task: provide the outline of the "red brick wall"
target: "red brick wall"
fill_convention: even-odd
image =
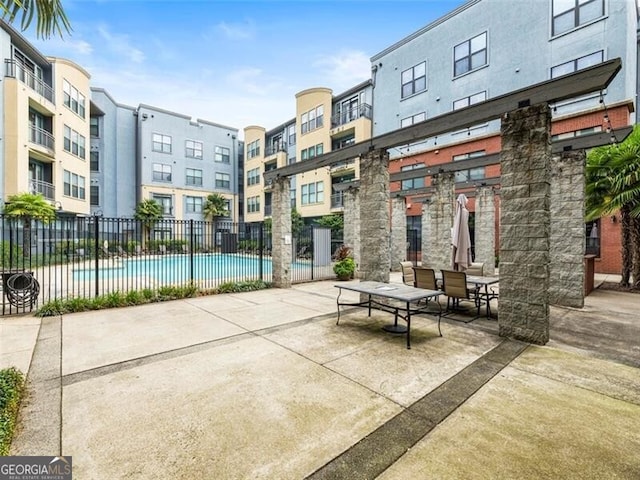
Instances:
[[[598,273],[620,274],[622,265],[621,254],[621,235],[620,214],[601,218],[600,223],[600,258],[595,258],[595,271]]]

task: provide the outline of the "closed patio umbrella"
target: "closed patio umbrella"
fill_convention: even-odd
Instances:
[[[452,244],[453,248],[452,257],[452,269],[459,271],[465,271],[472,263],[470,234],[468,222],[469,216],[469,212],[466,207],[468,200],[464,194],[460,194],[456,201],[456,209],[452,234]]]

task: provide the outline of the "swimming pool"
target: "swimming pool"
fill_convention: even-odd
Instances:
[[[146,277],[161,283],[183,283],[192,280],[220,280],[227,279],[231,281],[253,280],[258,279],[270,280],[272,271],[272,261],[270,257],[263,258],[261,263],[259,257],[233,254],[215,254],[173,255],[167,255],[152,257],[105,259],[100,262],[98,269],[98,278],[104,280],[114,280],[122,278],[133,278]],[[94,280],[96,276],[95,264],[90,263],[75,267],[73,274],[75,280]],[[311,267],[308,262],[293,262],[292,270]]]

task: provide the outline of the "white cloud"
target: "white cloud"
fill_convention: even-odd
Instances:
[[[232,71],[226,75],[226,88],[233,90],[238,90],[248,94],[263,96],[270,94],[280,87],[281,81],[264,73],[262,69],[254,67],[244,67]]]
[[[221,22],[216,25],[216,29],[220,32],[227,38],[233,40],[245,40],[252,39],[255,35],[255,24],[251,21],[246,21],[243,23],[235,23]]]
[[[346,50],[335,54],[323,55],[315,60],[312,66],[319,70],[318,74],[320,78],[325,78],[328,85],[337,90],[347,89],[371,77],[371,64],[368,55],[360,51],[352,51]]]
[[[111,33],[106,25],[101,25],[96,28],[99,34],[105,42],[105,46],[114,53],[124,57],[135,63],[141,63],[144,61],[145,57],[144,53],[140,50],[132,45],[133,43],[128,35]]]

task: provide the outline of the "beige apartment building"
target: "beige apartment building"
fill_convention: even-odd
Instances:
[[[4,116],[2,123],[3,138],[1,151],[2,157],[2,198],[5,202],[10,195],[27,192],[40,193],[62,213],[75,214],[89,214],[89,111],[90,94],[89,85],[90,75],[81,67],[71,61],[59,58],[44,57],[36,50],[18,33],[3,22],[0,31],[0,49],[4,55],[5,71],[2,88],[2,109]]]
[[[271,216],[271,195],[270,186],[264,184],[263,173],[267,171],[294,163],[307,161],[330,151],[336,150],[370,138],[372,129],[372,85],[370,81],[366,81],[334,97],[332,89],[319,87],[304,90],[296,94],[296,117],[268,131],[262,126],[249,126],[244,129],[245,149],[244,179],[245,222],[259,222]],[[358,163],[355,158],[345,162],[298,175],[291,179],[291,203],[306,221],[334,213],[341,213],[343,208],[342,195],[337,185],[359,178]]]

